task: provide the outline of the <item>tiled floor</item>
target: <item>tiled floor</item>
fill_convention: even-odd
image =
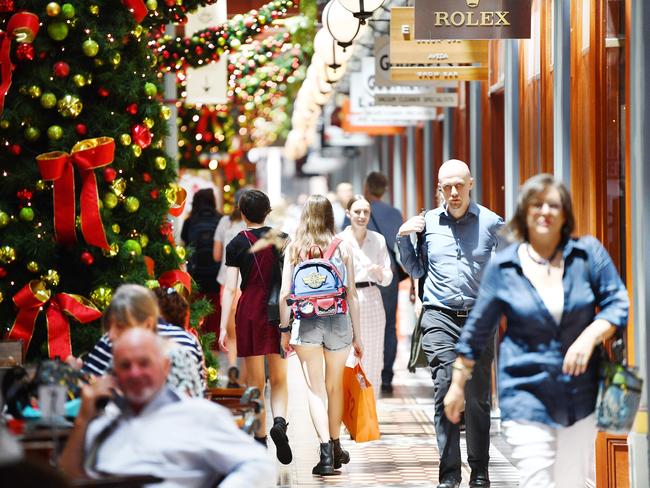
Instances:
[[[386,487],[390,486],[409,487],[436,487],[438,476],[438,455],[432,419],[433,413],[431,381],[426,370],[420,370],[414,375],[407,372],[401,365],[406,361],[401,349],[396,366],[395,390],[392,397],[379,399],[377,407],[382,436],[380,440],[368,443],[356,444],[342,431],[342,444],[351,454],[351,462],[343,467],[338,476],[323,477],[311,475],[311,470],[318,460],[318,447],[316,435],[309,416],[305,391],[306,386],[295,355],[289,359],[290,403],[289,416],[289,434],[294,454],[294,461],[288,466],[279,465],[278,486],[289,487],[341,486],[364,487]],[[503,442],[497,434],[492,437],[490,471],[493,488],[512,488],[518,486],[516,470],[503,454]],[[467,487],[469,468],[463,465],[463,487]],[[466,452],[462,444],[463,456]]]

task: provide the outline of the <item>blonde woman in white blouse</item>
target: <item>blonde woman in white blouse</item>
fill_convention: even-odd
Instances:
[[[383,357],[385,326],[386,319],[381,295],[377,286],[387,286],[392,280],[391,262],[384,237],[379,233],[367,229],[371,210],[370,203],[361,195],[355,195],[348,203],[346,214],[352,223],[340,233],[339,237],[349,243],[353,253],[354,273],[360,307],[360,323],[361,335],[364,339],[364,353],[361,363],[363,369],[374,388],[377,397],[381,381],[381,371],[383,367]]]

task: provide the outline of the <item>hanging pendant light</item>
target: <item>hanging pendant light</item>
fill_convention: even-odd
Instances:
[[[331,0],[324,8],[321,20],[322,24],[341,47],[345,50],[352,45],[355,38],[359,35],[361,28],[361,21],[357,18],[348,10],[341,5],[338,0]]]
[[[343,7],[352,12],[353,16],[360,20],[361,24],[365,24],[367,19],[372,16],[373,12],[381,6],[384,0],[338,0]]]
[[[343,48],[337,44],[336,40],[331,35],[324,27],[317,32],[314,38],[314,52],[318,54],[325,63],[334,69],[338,69],[342,64],[345,61],[350,58],[352,54],[352,50],[343,50]]]

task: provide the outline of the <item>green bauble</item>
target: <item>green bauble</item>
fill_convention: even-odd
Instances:
[[[103,200],[104,204],[108,209],[112,209],[116,207],[118,203],[118,197],[113,193],[110,192],[105,194]]]
[[[40,99],[41,106],[44,108],[49,109],[53,108],[56,105],[57,101],[56,97],[53,93],[49,92],[45,92],[47,93],[43,93]]]
[[[232,50],[236,50],[240,48],[241,46],[241,41],[238,40],[240,39],[234,38],[230,41],[230,47]]]
[[[140,204],[139,200],[135,197],[133,196],[129,196],[131,197],[127,197],[125,201],[124,206],[127,211],[127,212],[132,213],[136,212],[139,208]]]
[[[73,5],[69,3],[65,3],[64,5],[63,3],[61,10],[62,14],[65,19],[71,19],[75,16],[76,12],[74,7]]]
[[[54,40],[59,42],[64,40],[68,35],[69,30],[67,24],[64,22],[53,22],[48,25],[47,30],[49,36]]]
[[[39,139],[40,135],[40,130],[37,128],[32,126],[28,126],[24,131],[24,135],[27,140],[31,142],[33,142]]]
[[[27,222],[31,222],[34,218],[34,210],[30,207],[24,207],[20,210],[19,214],[19,218],[24,221]]]
[[[146,7],[150,10],[155,11],[158,7],[158,5],[157,0],[146,0]]]
[[[132,239],[128,239],[123,243],[121,247],[122,251],[132,256],[139,256],[142,254],[142,250],[141,246],[137,241]]]
[[[61,139],[63,135],[63,130],[61,126],[57,125],[53,125],[48,128],[47,133],[49,139],[53,141],[56,141]]]
[[[92,39],[86,39],[82,44],[82,50],[86,56],[90,57],[94,57],[98,54],[99,50],[99,46],[97,42]]]
[[[144,92],[147,97],[153,97],[157,95],[157,87],[154,83],[148,82],[144,84]]]
[[[5,212],[4,211],[0,211],[0,228],[4,228],[5,227],[9,224],[10,220],[10,219],[9,215]]]

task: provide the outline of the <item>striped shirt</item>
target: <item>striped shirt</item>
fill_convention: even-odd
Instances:
[[[157,332],[159,336],[172,341],[176,343],[183,348],[188,350],[196,360],[199,370],[199,374],[204,390],[206,386],[206,378],[204,364],[204,356],[200,345],[196,337],[182,328],[165,322],[159,319],[157,326]],[[85,358],[82,368],[82,372],[100,376],[105,375],[112,366],[113,355],[111,342],[107,334],[104,334]]]

